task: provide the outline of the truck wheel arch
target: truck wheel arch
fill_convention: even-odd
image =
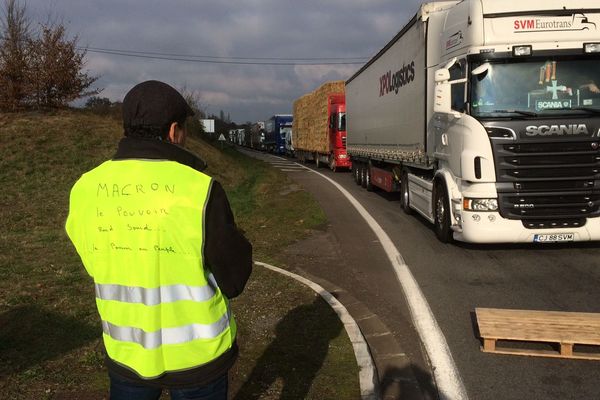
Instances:
[[[445,170],[439,170],[435,173],[433,181],[434,185],[439,181],[444,185],[447,191],[450,203],[452,198],[456,193],[460,193],[459,187],[457,185],[454,178],[451,173]]]
[[[332,153],[330,153],[328,158],[329,162],[329,166],[330,168],[333,172],[337,172],[337,167],[334,154]]]
[[[449,217],[448,223],[451,228],[454,218],[454,211],[452,205],[452,194],[457,192],[458,188],[456,185],[454,180],[449,172],[445,171],[440,171],[435,174],[433,182],[432,201],[432,213],[434,220],[434,225],[436,225],[437,215],[436,205],[437,193],[438,188],[443,188],[445,191],[446,200],[444,206],[448,210],[447,214]],[[437,237],[443,242],[447,243],[453,240],[453,233],[450,227],[450,231],[449,237],[444,238],[445,234]]]
[[[447,187],[442,180],[435,180],[432,197],[433,201],[432,207],[433,207],[434,230],[437,238],[443,243],[448,243],[452,241],[453,237],[453,232],[451,228],[452,215]]]
[[[407,168],[403,168],[402,170],[400,183],[401,201],[401,207],[405,214],[409,215],[413,213],[412,209],[410,207],[410,192],[409,188],[408,175],[411,171]]]

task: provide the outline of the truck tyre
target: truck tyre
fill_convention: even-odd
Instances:
[[[368,192],[374,191],[374,186],[372,185],[371,176],[371,172],[369,167],[368,164],[364,166],[366,171],[365,174],[365,186],[364,186]]]
[[[367,165],[365,164],[361,164],[360,169],[360,183],[363,188],[366,188],[366,177]]]
[[[337,168],[335,158],[333,155],[330,155],[329,160],[329,164],[330,168],[333,172],[337,172]]]
[[[361,168],[359,163],[353,163],[352,169],[353,167],[353,173],[354,179],[356,184],[359,185],[361,184]]]
[[[412,214],[412,210],[409,205],[410,197],[409,187],[408,174],[405,170],[402,174],[400,186],[401,196],[400,200],[401,204],[401,208],[403,209],[404,213],[409,215]]]
[[[315,156],[315,164],[317,169],[319,169],[321,166],[321,162],[320,162],[318,153],[315,153],[314,158]]]
[[[434,216],[434,228],[436,236],[441,242],[446,243],[452,242],[453,238],[453,232],[451,227],[449,203],[447,191],[445,185],[441,182],[437,181],[435,185],[434,190],[434,202],[433,206]]]

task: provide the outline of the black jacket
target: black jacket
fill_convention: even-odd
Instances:
[[[211,270],[223,294],[228,298],[234,298],[241,293],[250,275],[252,268],[252,246],[236,226],[231,209],[224,190],[218,182],[213,180],[205,212],[205,229],[204,258],[205,266]],[[166,373],[158,378],[150,380],[142,379],[133,371],[107,357],[109,373],[130,381],[147,385],[165,387],[188,387],[201,385],[213,381],[229,370],[237,358],[238,350],[235,342],[233,347],[217,359],[195,368],[185,371]],[[159,159],[175,161],[200,171],[206,168],[206,163],[193,154],[178,146],[157,140],[124,137],[120,142],[113,160],[134,159]]]

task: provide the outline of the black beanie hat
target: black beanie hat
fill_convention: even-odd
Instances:
[[[123,101],[122,111],[123,117],[123,124],[125,128],[132,127],[161,127],[166,126],[174,122],[183,122],[186,117],[195,115],[193,111],[189,106],[184,98],[177,90],[165,83],[155,80],[151,80],[139,84],[133,87],[126,95]]]

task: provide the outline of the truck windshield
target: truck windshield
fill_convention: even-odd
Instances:
[[[529,118],[541,115],[545,116],[584,113],[595,114],[600,113],[600,58],[564,59],[558,57],[545,59],[512,60],[500,62],[490,62],[488,70],[471,78],[471,114],[476,117],[524,117]],[[476,68],[479,64],[473,64],[472,69]]]
[[[345,131],[346,129],[346,114],[344,113],[339,113],[338,127],[338,131]]]

